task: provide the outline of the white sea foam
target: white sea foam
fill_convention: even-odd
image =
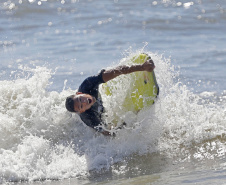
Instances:
[[[141,111],[136,115],[131,112],[124,112],[118,107],[126,89],[126,84],[117,87],[113,100],[103,96],[103,100],[109,114],[109,120],[113,116],[117,116],[128,123],[124,129],[118,130],[115,138],[103,136],[84,125],[78,117],[67,112],[64,107],[65,99],[68,95],[73,94],[75,90],[68,89],[61,92],[49,91],[46,90],[51,78],[52,72],[44,67],[38,67],[34,69],[24,68],[22,69],[30,73],[30,77],[26,77],[10,81],[0,81],[0,148],[0,182],[25,180],[54,179],[89,176],[90,170],[98,171],[102,169],[109,170],[112,166],[112,173],[119,173],[113,166],[116,162],[122,162],[128,157],[135,154],[140,155],[150,154],[154,152],[163,152],[174,157],[183,148],[202,143],[208,140],[220,137],[224,138],[226,114],[225,104],[220,106],[213,103],[209,104],[200,104],[200,97],[188,90],[188,88],[180,82],[178,73],[170,63],[170,59],[166,59],[157,54],[149,53],[155,62],[156,66],[156,75],[158,83],[160,87],[160,95],[154,105]],[[127,59],[123,59],[120,63],[124,63]],[[122,172],[124,168],[120,168],[120,175]]]

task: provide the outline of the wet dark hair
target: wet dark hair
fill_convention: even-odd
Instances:
[[[68,96],[66,99],[65,105],[66,109],[70,112],[76,112],[74,109],[74,99],[75,95],[70,95],[72,96]]]

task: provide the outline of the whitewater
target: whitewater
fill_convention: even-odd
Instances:
[[[49,184],[53,185],[64,184],[155,184],[159,185],[172,184],[209,184],[220,185],[225,183],[226,178],[226,148],[225,144],[226,118],[226,75],[225,71],[226,51],[225,36],[226,24],[226,9],[224,1],[220,0],[193,1],[179,0],[158,0],[154,1],[118,0],[107,1],[85,0],[2,0],[0,6],[0,184]],[[156,64],[155,73],[160,90],[160,94],[152,106],[144,108],[137,114],[130,112],[124,111],[120,104],[130,88],[130,77],[126,75],[121,76],[117,79],[121,84],[113,88],[113,96],[109,98],[103,92],[103,87],[99,88],[108,116],[106,118],[109,122],[116,117],[118,126],[124,121],[128,124],[122,129],[117,129],[115,137],[106,137],[86,126],[80,119],[78,115],[67,112],[65,108],[65,98],[76,92],[79,86],[86,77],[97,74],[100,70],[128,63],[130,57],[144,52],[148,53]]]
[[[115,176],[122,173],[124,174],[132,168],[134,164],[129,164],[134,155],[138,158],[145,158],[145,156],[154,154],[163,155],[167,159],[173,159],[180,161],[198,160],[203,158],[219,160],[224,157],[225,149],[225,122],[226,114],[225,103],[226,95],[219,97],[220,101],[218,103],[210,101],[212,94],[208,93],[203,93],[199,95],[192,93],[180,80],[178,71],[171,65],[170,60],[156,54],[149,53],[155,62],[156,66],[155,72],[161,92],[154,105],[144,109],[137,114],[130,112],[120,115],[128,124],[124,129],[118,130],[115,137],[107,137],[89,128],[80,120],[78,115],[69,113],[65,109],[65,98],[69,95],[76,92],[76,89],[64,89],[60,92],[46,90],[51,83],[51,76],[55,73],[45,67],[27,68],[21,67],[20,72],[27,75],[12,81],[1,81],[0,85],[1,103],[1,113],[0,130],[1,140],[0,167],[1,182],[45,180],[46,179],[56,180],[75,177],[82,178],[90,176],[90,172],[94,171],[98,173],[105,171]],[[104,105],[112,104],[107,106],[109,113],[122,114],[122,111],[117,111],[119,104],[118,102],[103,96]],[[125,84],[120,84],[115,94],[113,99],[120,99],[125,91],[118,90],[125,88]],[[138,173],[143,169],[133,169]]]

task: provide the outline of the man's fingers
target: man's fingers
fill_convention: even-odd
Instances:
[[[146,60],[150,63],[151,63],[155,64],[154,63],[152,59],[148,59],[150,60]]]
[[[155,66],[155,65],[152,59],[150,59],[146,61],[147,66],[146,70],[150,72],[154,70]]]

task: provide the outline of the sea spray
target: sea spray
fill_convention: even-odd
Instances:
[[[0,88],[1,96],[0,119],[1,146],[0,155],[0,175],[1,183],[8,181],[58,179],[77,177],[87,178],[95,172],[111,171],[113,175],[123,174],[131,170],[131,166],[140,166],[134,162],[130,163],[133,158],[142,163],[147,164],[153,156],[164,155],[164,158],[174,159],[176,157],[178,161],[191,156],[201,159],[202,154],[201,150],[191,151],[190,149],[200,146],[206,152],[207,140],[213,140],[217,144],[210,155],[217,154],[222,157],[224,138],[226,112],[224,101],[220,106],[215,103],[209,104],[201,103],[199,94],[194,94],[180,79],[179,73],[171,64],[170,59],[166,59],[161,55],[146,52],[151,56],[154,61],[156,66],[155,71],[160,89],[160,93],[154,105],[141,110],[137,115],[131,112],[123,112],[123,109],[119,107],[121,98],[124,96],[125,84],[122,84],[115,89],[115,96],[111,100],[103,96],[103,100],[107,110],[109,121],[115,115],[120,118],[119,122],[126,121],[128,124],[122,129],[117,130],[116,137],[107,137],[97,132],[83,124],[78,115],[67,112],[64,105],[66,96],[76,93],[76,89],[65,89],[61,92],[51,91],[47,90],[51,77],[53,73],[48,69],[44,67],[38,67],[34,69],[26,69],[31,71],[30,76],[10,81],[0,81]],[[122,64],[130,57],[126,57],[119,62]],[[187,154],[180,156],[180,153]],[[132,56],[137,53],[131,53]]]
[[[59,93],[54,91],[49,92],[45,90],[50,83],[50,79],[52,74],[50,70],[44,67],[38,67],[34,69],[25,68],[25,70],[33,73],[29,78],[25,77],[11,81],[1,81],[0,85],[1,99],[1,117],[0,126],[1,138],[0,165],[1,167],[0,174],[2,181],[40,180],[45,179],[57,179],[73,177],[87,173],[86,164],[84,156],[79,156],[73,148],[72,140],[76,138],[76,134],[81,134],[76,132],[76,128],[73,128],[78,119],[70,114],[65,110],[64,103],[65,98],[69,93],[73,93],[70,90]]]

